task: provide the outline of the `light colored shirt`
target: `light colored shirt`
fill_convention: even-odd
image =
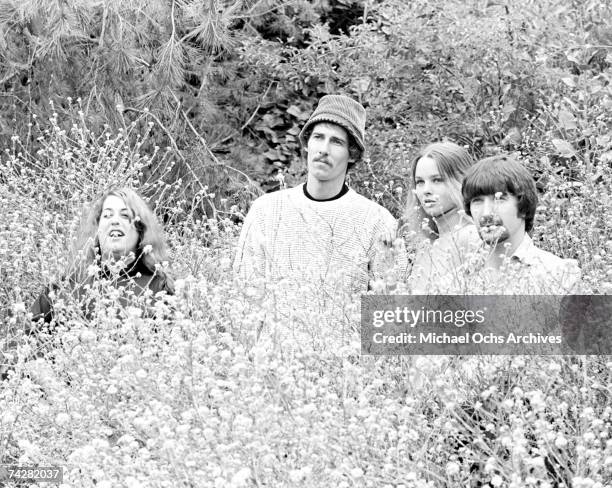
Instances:
[[[261,279],[266,283],[277,283],[281,280],[293,289],[307,295],[312,291],[317,295],[334,296],[338,291],[344,294],[366,292],[370,279],[379,279],[405,270],[407,258],[404,251],[393,253],[390,245],[396,237],[396,221],[386,209],[350,189],[339,198],[327,201],[315,201],[306,197],[301,186],[264,195],[256,200],[245,218],[236,253],[234,264],[235,271],[241,279],[250,282]]]
[[[572,259],[564,259],[536,247],[529,235],[526,234],[516,250],[504,263],[500,269],[487,268],[484,264],[485,257],[492,251],[483,246],[480,252],[480,262],[472,263],[474,271],[467,270],[464,288],[472,294],[512,294],[535,295],[561,295],[578,293],[581,274],[577,261]]]
[[[462,281],[462,274],[464,270],[464,265],[470,255],[475,253],[480,249],[482,242],[479,236],[475,225],[464,220],[457,219],[457,224],[453,230],[432,242],[426,239],[417,251],[411,274],[407,280],[411,294],[420,295],[449,293],[457,288]]]

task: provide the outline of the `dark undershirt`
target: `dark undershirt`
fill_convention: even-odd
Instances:
[[[312,196],[307,190],[307,186],[306,182],[303,186],[303,191],[305,196],[310,200],[317,202],[323,202],[332,201],[340,198],[345,195],[348,191],[349,190],[348,186],[344,183],[339,193],[335,196],[329,198],[323,199],[317,199]]]
[[[141,259],[137,259],[135,262],[129,263],[126,267],[121,269],[118,273],[114,273],[109,269],[105,266],[103,266],[100,272],[100,276],[107,279],[111,279],[121,278],[125,279],[134,278],[139,274],[142,276],[153,276],[153,273],[149,270]]]
[[[98,274],[98,278],[106,279],[113,282],[122,287],[126,287],[131,286],[138,296],[149,288],[154,294],[160,291],[166,291],[169,295],[173,294],[173,289],[168,286],[165,278],[151,272],[140,258],[134,262],[129,264],[126,268],[121,269],[118,273],[114,273],[104,265]],[[37,322],[41,318],[47,323],[51,322],[54,316],[53,307],[53,301],[49,296],[51,290],[61,290],[60,285],[54,284],[46,287],[38,298],[30,308],[33,318],[33,322]],[[75,275],[71,278],[64,278],[76,292],[75,297],[82,298],[84,288],[80,288],[86,283],[74,283]],[[34,329],[27,327],[28,334]]]

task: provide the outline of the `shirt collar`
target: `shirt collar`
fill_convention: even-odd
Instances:
[[[528,265],[533,264],[533,259],[537,249],[529,235],[525,233],[524,237],[518,247],[509,259],[512,261],[519,262]],[[484,268],[487,255],[491,252],[491,248],[482,241],[478,252],[480,256],[480,267],[476,266],[473,270],[467,272],[471,274],[477,270]]]
[[[531,266],[533,259],[534,255],[534,251],[536,251],[536,248],[530,236],[526,232],[524,237],[519,245],[512,255],[511,259]]]
[[[332,197],[325,199],[316,199],[308,192],[306,182],[303,185],[303,190],[304,194],[309,200],[317,202],[326,202],[336,200],[340,198],[346,194],[349,190],[348,186],[344,183],[339,193]]]

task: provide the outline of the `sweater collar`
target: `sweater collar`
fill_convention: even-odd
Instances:
[[[303,183],[303,189],[304,195],[310,200],[316,202],[326,202],[336,200],[340,198],[346,194],[349,190],[348,186],[344,183],[339,193],[332,197],[325,199],[316,199],[308,192],[306,183]]]

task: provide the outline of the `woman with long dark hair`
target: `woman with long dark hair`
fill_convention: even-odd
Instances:
[[[104,281],[122,289],[121,302],[124,303],[130,295],[140,296],[149,290],[154,294],[162,291],[172,295],[174,291],[173,282],[167,271],[168,254],[162,228],[154,214],[142,198],[134,190],[127,188],[116,188],[107,192],[94,202],[82,223],[77,238],[77,249],[72,266],[62,286],[55,284],[50,291],[48,287],[31,306],[34,321],[41,319],[50,322],[54,314],[54,305],[51,295],[58,295],[62,289],[69,288],[72,294],[80,298],[84,295],[86,291],[99,282]],[[91,302],[86,308],[88,314],[91,310]]]

